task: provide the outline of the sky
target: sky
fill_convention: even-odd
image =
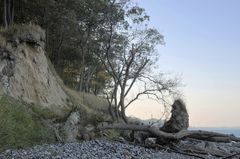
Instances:
[[[184,92],[184,97],[190,117],[190,125],[198,127],[240,127],[240,8],[240,0],[135,0],[139,6],[145,8],[150,18],[150,26],[156,28],[165,38],[166,45],[157,47],[160,55],[158,64],[160,70],[169,73],[182,74],[182,83],[186,86],[180,89]],[[145,100],[140,100],[127,109],[127,114],[136,116],[145,119],[153,117],[159,119],[161,112],[161,108],[156,102]]]

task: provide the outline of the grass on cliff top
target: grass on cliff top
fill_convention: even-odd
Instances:
[[[41,42],[45,41],[45,32],[40,26],[32,24],[15,24],[7,28],[1,27],[0,28],[0,48],[4,48],[8,47],[7,43],[10,41],[11,42],[18,42],[24,39],[25,39],[24,43],[25,42],[27,42],[26,40],[30,40],[27,38],[31,38],[38,42],[40,43],[38,44],[44,44]]]
[[[11,39],[14,37],[20,37],[24,35],[29,34],[33,35],[34,37],[38,37],[39,39],[42,38],[40,39],[45,39],[45,32],[40,26],[33,24],[15,24],[7,28],[1,27],[0,28],[0,35],[3,36],[8,39],[10,38]]]
[[[27,147],[32,145],[45,143],[54,142],[54,137],[52,132],[40,122],[40,120],[33,116],[26,108],[26,107],[13,100],[9,98],[4,96],[0,96],[0,151],[2,151],[8,149],[15,149]]]

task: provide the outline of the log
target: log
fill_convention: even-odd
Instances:
[[[128,124],[119,123],[115,124],[101,124],[97,126],[98,131],[99,130],[110,129],[130,130],[139,131],[143,131],[148,132],[154,137],[162,139],[171,140],[180,140],[186,138],[190,138],[207,141],[222,142],[229,142],[233,141],[240,142],[240,138],[234,136],[215,132],[199,130],[183,130],[179,132],[175,133],[169,133],[162,131],[157,127],[151,126],[142,125]]]
[[[203,148],[193,145],[181,144],[181,145],[177,147],[177,149],[182,151],[185,152],[189,152],[193,153],[206,155],[210,154],[217,157],[225,157],[231,155],[231,154],[224,152],[225,151],[215,149]]]
[[[126,130],[139,131],[147,132],[149,133],[149,137],[154,137],[161,142],[156,142],[156,147],[157,147],[159,143],[166,144],[167,142],[168,148],[168,149],[172,150],[176,153],[184,154],[190,156],[194,156],[200,158],[205,158],[200,155],[212,155],[217,157],[230,158],[232,155],[227,152],[217,149],[210,149],[206,147],[200,147],[196,145],[190,145],[182,143],[178,146],[173,143],[176,143],[171,141],[178,141],[182,140],[186,138],[197,141],[199,140],[215,142],[224,142],[228,143],[232,141],[239,142],[240,142],[240,138],[230,135],[214,132],[198,130],[182,130],[176,133],[168,133],[163,131],[158,127],[142,125],[128,124],[121,123],[117,123],[115,124],[102,124],[97,126],[97,130],[114,129]],[[235,155],[233,156],[238,155],[238,151]]]

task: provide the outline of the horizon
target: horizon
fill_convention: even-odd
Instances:
[[[221,127],[217,126],[195,126],[189,125],[189,128],[200,128],[198,129],[204,128],[202,129],[206,128],[221,129],[240,129],[240,126],[225,126]],[[128,116],[131,118],[136,118],[142,120],[160,120],[157,118],[152,118],[142,119],[135,116]]]
[[[239,7],[240,1],[235,0],[225,1],[227,0],[220,1],[214,0],[210,1],[204,0],[194,0],[196,1],[184,0],[180,1],[174,0],[169,1],[161,0],[152,0],[151,2],[142,0],[135,0],[135,2],[145,9],[150,18],[150,26],[156,28],[164,35],[166,44],[165,46],[159,46],[158,50],[160,54],[159,62],[160,70],[166,72],[181,74],[183,82],[186,86],[181,89],[184,95],[184,99],[186,102],[190,118],[190,125],[196,127],[240,127],[240,123],[239,119],[240,113],[240,106],[239,102],[240,94],[239,92],[240,88],[240,65],[239,61],[240,57],[240,46],[238,43],[240,40],[240,23],[238,20],[240,13]],[[158,104],[148,100],[138,101],[127,109],[128,115],[134,115],[140,118],[145,119],[153,117],[158,118],[160,117],[161,108]]]

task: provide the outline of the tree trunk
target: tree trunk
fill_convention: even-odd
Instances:
[[[48,22],[48,18],[47,14],[48,10],[46,6],[44,9],[44,13],[43,18],[44,28],[46,33],[45,33],[46,35],[45,42],[46,40],[45,45],[46,43],[45,47],[47,51],[49,48],[49,38],[48,40],[49,36],[49,31]]]
[[[115,113],[114,112],[114,111],[111,104],[109,104],[109,112],[111,116],[114,121],[117,120],[118,120],[118,119]]]
[[[110,125],[100,125],[96,128],[100,129],[98,130],[111,129],[130,130],[139,131],[149,132],[151,135],[151,137],[154,137],[169,140],[180,140],[188,137],[189,138],[197,139],[201,140],[219,142],[228,142],[233,141],[240,142],[240,138],[230,135],[223,134],[214,132],[198,130],[183,130],[177,133],[167,133],[160,130],[160,128],[156,127],[147,126],[143,125],[127,124],[112,124]]]
[[[11,11],[11,24],[15,23],[14,22],[14,0],[12,0]]]
[[[125,123],[127,124],[128,123],[128,119],[126,115],[125,110],[124,101],[123,100],[119,101],[122,103],[120,103],[121,109],[121,116]]]
[[[82,68],[83,66],[83,70],[81,71],[80,78],[78,85],[78,89],[76,89],[80,92],[84,91],[83,90],[83,84],[84,78],[84,74],[85,70],[84,72],[85,67],[83,64]]]
[[[8,0],[7,3],[7,18],[8,26],[11,25],[11,0]]]
[[[78,83],[77,91],[82,92],[83,90],[83,85],[85,70],[85,54],[84,49],[81,45],[82,58],[82,62],[80,68],[80,79]]]
[[[114,106],[114,112],[118,120],[119,118],[120,120],[121,115],[120,117],[120,113],[119,110],[117,106]]]
[[[4,12],[3,17],[4,24],[5,28],[6,28],[13,24],[14,16],[14,0],[4,0],[3,11]]]
[[[172,152],[179,153],[185,155],[193,156],[201,158],[205,158],[206,157],[201,157],[201,155],[210,155],[218,157],[229,158],[231,158],[235,156],[240,154],[239,152],[231,151],[226,151],[223,149],[215,148],[211,148],[203,146],[195,145],[195,143],[190,144],[183,142],[179,144],[175,144],[174,141],[178,141],[183,139],[188,138],[188,140],[193,139],[198,139],[195,141],[199,141],[202,142],[200,140],[206,141],[217,142],[222,142],[229,143],[233,141],[238,142],[240,142],[240,138],[230,135],[229,135],[213,132],[197,130],[183,130],[179,132],[175,133],[169,133],[161,131],[159,127],[154,127],[142,125],[127,124],[123,124],[119,123],[121,124],[114,124],[106,125],[102,124],[97,127],[98,130],[111,129],[130,130],[142,132],[147,132],[147,136],[140,136],[142,141],[146,142],[145,138],[141,138],[143,137],[152,138],[157,138],[155,145],[156,148],[157,147],[163,148]],[[165,147],[160,145],[168,144],[167,148],[164,148]]]
[[[63,35],[64,30],[65,29],[63,29],[60,34],[60,40],[57,50],[57,56],[55,65],[57,69],[60,63],[60,56],[63,43],[64,37],[64,33]]]
[[[4,21],[4,25],[6,29],[8,27],[7,14],[7,0],[4,0],[4,17],[3,15]]]
[[[122,114],[120,114],[125,123],[128,123],[128,121],[125,111],[125,102],[124,104],[125,98],[125,93],[126,83],[125,81],[121,89],[120,99],[119,104],[121,112],[120,113]]]
[[[90,69],[88,69],[88,72],[85,83],[85,92],[90,93],[90,81],[93,75],[96,70],[97,66],[93,66],[95,67],[90,67]]]

